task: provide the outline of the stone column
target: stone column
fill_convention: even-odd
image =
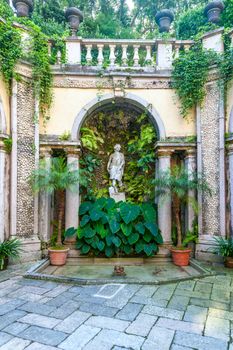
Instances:
[[[171,197],[167,195],[166,199],[163,198],[159,199],[158,204],[158,224],[162,234],[165,246],[166,245],[171,245],[172,241],[171,237],[172,217]],[[171,164],[171,151],[167,150],[159,150],[157,151],[158,163],[158,171],[160,172],[170,170]]]
[[[6,218],[5,215],[6,211],[5,204],[5,192],[6,188],[5,184],[6,172],[6,152],[4,146],[4,138],[1,137],[1,134],[0,136],[0,242],[1,242],[6,238],[5,227]]]
[[[195,149],[188,149],[185,154],[185,167],[187,171],[191,174],[196,171],[196,153]],[[186,229],[190,230],[191,231],[193,227],[192,227],[194,219],[195,219],[195,213],[190,203],[188,203],[186,209]],[[195,191],[191,190],[189,190],[188,194],[189,198],[195,198]]]
[[[51,195],[46,192],[40,192],[39,199],[39,236],[42,242],[49,242],[51,231],[50,233],[51,225]],[[40,157],[44,160],[46,164],[46,168],[49,170],[51,166],[51,150],[49,147],[45,147],[40,149]]]
[[[66,198],[65,219],[65,228],[67,229],[71,227],[77,228],[79,224],[79,208],[80,204],[79,193],[79,183],[74,191],[67,190],[66,193]],[[67,154],[67,163],[69,164],[73,164],[73,166],[78,168],[79,170],[79,163],[80,149],[76,147],[71,147],[66,150]],[[66,243],[73,243],[77,240],[75,236],[68,239],[66,239]]]
[[[19,238],[22,243],[22,247],[21,260],[28,261],[41,258],[41,250],[40,241],[38,237],[38,229],[35,224],[38,213],[35,204],[35,197],[32,190],[32,187],[29,181],[29,177],[36,166],[36,142],[38,130],[34,120],[35,112],[35,100],[33,90],[29,81],[25,81],[23,77],[20,82],[13,82],[12,106],[11,115],[12,141],[13,141],[11,163],[11,236]]]
[[[228,151],[229,167],[229,180],[230,198],[230,234],[232,238],[233,236],[233,143],[230,143],[228,147]]]
[[[225,213],[226,209],[225,190],[225,160],[224,141],[225,137],[224,122],[224,96],[217,80],[213,80],[206,84],[206,94],[202,108],[197,107],[197,128],[198,150],[197,158],[198,167],[198,171],[207,182],[210,188],[212,195],[210,196],[205,193],[199,193],[199,205],[202,209],[199,213],[199,242],[196,247],[196,257],[203,260],[215,260],[217,257],[210,252],[215,244],[214,236],[225,236],[226,232],[226,217]]]

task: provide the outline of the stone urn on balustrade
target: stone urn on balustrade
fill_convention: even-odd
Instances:
[[[158,12],[155,17],[157,23],[159,27],[159,31],[162,33],[163,32],[169,32],[171,25],[174,19],[174,15],[173,15],[172,11],[168,10],[169,9],[165,9]]]
[[[220,22],[220,16],[222,12],[224,9],[224,5],[222,1],[218,0],[214,0],[207,4],[207,5],[204,12],[206,17],[207,17],[209,22],[216,24]]]
[[[33,0],[13,0],[13,5],[15,8],[17,12],[17,16],[20,17],[29,17],[29,16],[33,9]]]
[[[66,19],[68,20],[70,28],[71,28],[72,36],[76,36],[76,34],[79,28],[80,24],[83,20],[83,15],[81,11],[75,7],[70,7],[69,9],[68,7],[65,13]]]

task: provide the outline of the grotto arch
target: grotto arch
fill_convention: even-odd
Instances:
[[[127,93],[122,97],[116,97],[113,93],[109,93],[104,95],[100,97],[97,97],[91,101],[80,111],[76,117],[72,128],[71,137],[73,141],[79,140],[80,130],[86,118],[90,115],[96,110],[103,108],[108,105],[111,105],[112,102],[115,101],[115,103],[121,105],[122,103],[130,105],[140,111],[140,112],[147,111],[148,116],[155,128],[157,133],[158,140],[166,139],[166,134],[164,125],[162,120],[159,114],[152,105],[150,105],[147,101],[136,95],[131,93]]]

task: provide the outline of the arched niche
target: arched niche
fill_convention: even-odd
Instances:
[[[125,105],[130,106],[136,110],[140,112],[146,112],[156,130],[158,139],[161,140],[166,138],[166,134],[164,125],[162,120],[160,116],[153,106],[149,104],[146,100],[143,99],[138,96],[131,93],[127,93],[122,97],[115,96],[113,93],[106,94],[97,99],[97,97],[91,101],[84,107],[82,109],[78,114],[75,119],[72,129],[71,136],[73,141],[79,140],[80,130],[86,118],[96,111],[106,108],[107,106],[111,106],[113,100],[115,104],[120,106]]]

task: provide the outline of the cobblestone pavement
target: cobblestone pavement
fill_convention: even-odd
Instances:
[[[186,350],[190,349],[211,350],[233,350],[232,334],[233,328],[233,280],[232,275],[208,277],[204,279],[157,286],[123,285],[89,286],[77,286],[61,284],[50,282],[24,279],[16,274],[7,280],[0,282],[0,350],[51,350],[55,349],[74,350],[82,349],[89,350],[119,350],[123,349],[148,350]]]

